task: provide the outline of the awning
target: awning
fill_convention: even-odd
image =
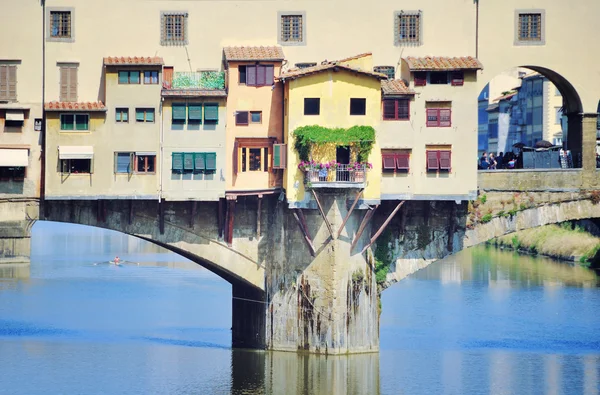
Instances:
[[[24,121],[24,112],[20,110],[6,110],[6,120],[9,121]]]
[[[59,146],[59,159],[93,159],[93,146]]]
[[[156,156],[156,152],[146,151],[136,151],[135,154],[137,156]]]
[[[24,167],[28,166],[28,149],[0,149],[0,167]]]

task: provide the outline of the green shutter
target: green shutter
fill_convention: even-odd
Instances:
[[[202,119],[202,104],[190,104],[188,107],[188,116],[190,121],[196,121],[200,122]]]
[[[216,153],[207,153],[205,154],[206,158],[206,170],[210,170],[212,171],[216,170]]]
[[[154,122],[154,109],[147,109],[146,112],[146,122]]]
[[[193,171],[194,169],[194,154],[192,153],[184,153],[183,155],[184,159],[183,162],[184,170],[189,171],[187,170]]]
[[[173,121],[185,121],[186,119],[186,109],[185,104],[173,104],[172,107],[172,117]]]
[[[79,114],[75,115],[76,130],[88,130],[89,128],[89,123],[88,125],[89,120],[89,116],[86,114]]]
[[[202,171],[206,169],[205,162],[205,153],[195,153],[194,156],[194,169],[198,171]]]
[[[183,170],[183,154],[181,153],[173,153],[172,156],[172,170],[178,172]]]
[[[119,71],[118,74],[118,80],[119,84],[128,84],[129,80],[129,72],[125,71]]]
[[[273,147],[273,166],[274,168],[278,168],[281,167],[281,145],[274,144]]]
[[[204,116],[205,122],[208,121],[211,123],[215,123],[215,125],[218,121],[218,104],[216,103],[206,103],[204,106]]]
[[[140,72],[138,71],[130,71],[129,73],[130,83],[133,84],[139,84],[140,82]]]
[[[74,115],[70,114],[61,114],[60,119],[61,117],[61,130],[74,130]]]
[[[122,110],[121,115],[121,121],[124,122],[128,122],[128,111]]]
[[[142,109],[136,109],[136,121],[140,122],[144,122],[144,110]]]

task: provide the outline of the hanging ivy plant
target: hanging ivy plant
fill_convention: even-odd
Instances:
[[[321,145],[329,143],[345,146],[349,146],[356,150],[358,162],[362,162],[367,161],[375,141],[375,131],[373,127],[369,126],[354,126],[347,129],[343,128],[329,128],[316,125],[298,127],[293,133],[295,139],[294,146],[299,155],[301,160],[308,161],[313,145]]]

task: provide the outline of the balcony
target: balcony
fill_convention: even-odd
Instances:
[[[305,183],[311,188],[364,188],[366,179],[366,173],[369,168],[369,164],[339,164],[329,167],[319,164],[310,164],[303,167],[305,174]]]
[[[203,71],[201,72],[175,72],[171,78],[166,77],[163,83],[163,89],[186,90],[188,89],[193,90],[225,90],[225,73],[221,71]]]

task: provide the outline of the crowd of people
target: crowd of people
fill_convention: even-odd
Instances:
[[[482,156],[478,160],[478,169],[481,170],[509,169],[521,168],[519,166],[520,164],[522,168],[522,162],[519,160],[521,155],[516,155],[512,152],[508,152],[505,154],[501,151],[497,156],[490,151],[489,156],[487,152],[483,152]]]

